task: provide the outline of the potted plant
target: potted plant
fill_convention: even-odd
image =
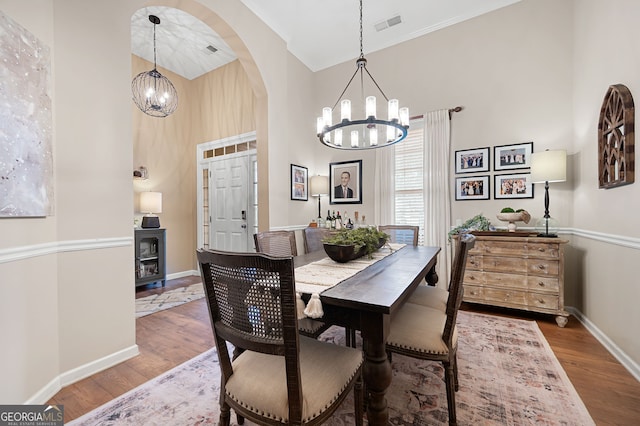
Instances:
[[[373,227],[363,227],[354,229],[342,229],[323,239],[323,243],[325,251],[330,258],[338,262],[343,263],[366,255],[371,258],[373,253],[385,244],[390,237],[385,233],[380,231]]]

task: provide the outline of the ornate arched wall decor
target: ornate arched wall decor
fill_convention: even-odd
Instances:
[[[598,126],[598,166],[599,188],[608,189],[634,183],[634,102],[630,91],[625,85],[617,84],[610,86],[606,94],[602,106]]]

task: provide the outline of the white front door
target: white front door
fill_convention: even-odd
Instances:
[[[210,192],[210,207],[211,217],[210,248],[229,251],[239,251],[244,252],[249,251],[248,242],[249,188],[249,156],[222,158],[211,163]]]

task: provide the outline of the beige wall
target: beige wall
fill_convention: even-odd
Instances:
[[[146,126],[131,125],[135,115],[129,92],[132,71],[129,34],[130,16],[143,0],[94,1],[89,9],[83,0],[52,1],[32,0],[19,2],[0,0],[0,8],[52,47],[56,181],[56,216],[43,219],[2,219],[0,227],[0,341],[11,343],[0,351],[0,403],[42,402],[61,385],[135,354],[132,258],[132,168],[145,163],[146,148],[133,146],[132,135]],[[597,1],[524,0],[520,3],[368,56],[370,70],[386,92],[409,104],[414,114],[461,105],[466,108],[453,117],[453,150],[534,140],[535,151],[557,146],[569,149],[571,181],[551,188],[552,212],[571,235],[567,269],[567,303],[576,306],[637,370],[640,354],[636,330],[640,323],[635,304],[639,295],[636,271],[639,231],[633,225],[640,201],[638,184],[606,191],[597,189],[595,128],[600,105],[608,84],[623,82],[636,94],[640,65],[637,56],[640,11],[633,0]],[[286,51],[286,45],[240,3],[221,0],[170,0],[152,3],[177,6],[198,17],[222,34],[237,53],[253,91],[258,139],[261,207],[266,206],[261,228],[303,225],[316,215],[317,203],[289,201],[289,163],[307,166],[310,174],[328,172],[328,162],[363,158],[364,183],[373,179],[373,153],[347,154],[320,146],[312,133],[319,108],[332,104],[354,69],[351,61],[313,75]],[[195,155],[167,143],[182,167],[175,178],[154,161],[149,162],[152,184],[171,186],[169,193],[188,187],[195,174],[187,170]],[[480,213],[492,216],[505,204],[501,200],[453,203],[453,220]],[[191,188],[190,205],[168,209],[161,218],[172,240],[176,222],[193,213],[195,198]],[[535,199],[519,203],[536,217],[542,215],[542,191],[537,187]],[[364,203],[356,208],[373,217],[374,188],[365,186]],[[194,251],[194,228],[184,231],[184,246]],[[188,259],[181,257],[175,271],[190,267]],[[185,134],[176,127],[167,133],[181,140]]]
[[[640,377],[640,333],[640,309],[636,306],[640,296],[640,282],[636,268],[640,260],[640,228],[636,226],[640,201],[640,188],[638,162],[635,167],[636,180],[634,184],[607,190],[598,189],[598,174],[597,125],[602,102],[609,85],[621,83],[628,87],[635,98],[635,122],[639,124],[640,74],[640,28],[637,24],[640,19],[640,3],[632,0],[607,1],[588,0],[575,2],[573,66],[574,144],[572,187],[573,199],[572,226],[579,232],[572,239],[572,246],[579,254],[573,271],[581,285],[580,292],[572,302],[601,333],[600,338],[611,341],[636,366],[636,377]],[[639,142],[636,134],[636,158]]]
[[[55,215],[47,218],[21,219],[4,219],[0,221],[0,258],[0,339],[3,343],[0,359],[0,375],[4,378],[0,390],[0,403],[40,401],[65,380],[73,380],[86,373],[81,367],[93,363],[94,371],[104,356],[113,356],[112,361],[136,354],[133,292],[131,228],[131,112],[117,106],[130,104],[130,2],[123,0],[95,4],[89,9],[83,1],[58,2],[38,0],[21,2],[1,1],[0,6],[4,12],[38,37],[51,48],[54,145]]]
[[[133,105],[133,161],[134,167],[147,166],[150,179],[133,181],[135,196],[135,212],[131,215],[140,216],[138,202],[139,192],[151,190],[163,193],[163,212],[159,215],[161,226],[167,229],[167,274],[189,273],[197,270],[195,259],[196,237],[196,148],[198,144],[244,133],[255,130],[255,101],[246,73],[237,60],[223,67],[190,81],[160,68],[160,72],[172,81],[179,95],[179,107],[175,113],[165,118],[154,118],[143,113]],[[153,68],[152,64],[136,56],[132,56],[133,76]]]

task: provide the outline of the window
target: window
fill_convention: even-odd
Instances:
[[[407,139],[395,145],[395,223],[399,225],[411,225],[420,227],[419,240],[419,245],[424,244],[424,181],[423,177],[424,167],[424,131],[423,118],[410,121],[410,127]]]

